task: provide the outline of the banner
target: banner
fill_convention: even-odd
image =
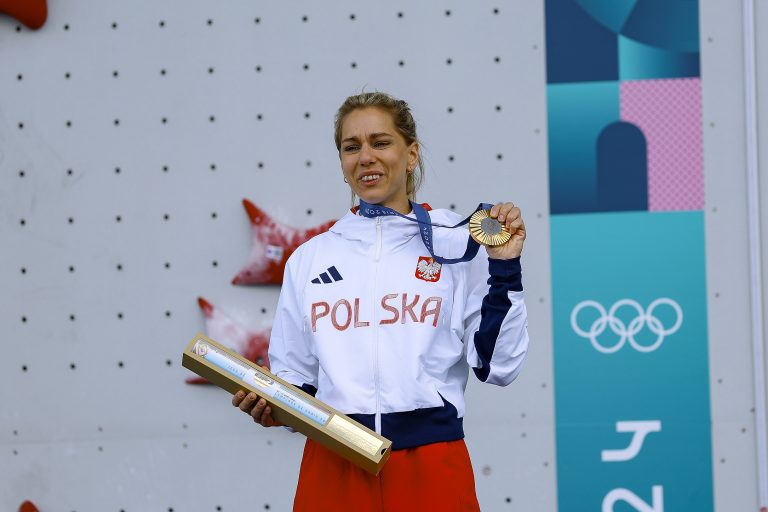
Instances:
[[[559,511],[706,511],[713,510],[704,233],[703,161],[699,67],[698,3],[694,0],[546,0],[548,99],[556,425]]]

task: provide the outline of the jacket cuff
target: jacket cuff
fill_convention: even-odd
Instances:
[[[522,282],[521,257],[510,259],[499,259],[489,258],[489,271],[490,277],[487,284],[494,285],[503,285],[510,291],[523,291]]]

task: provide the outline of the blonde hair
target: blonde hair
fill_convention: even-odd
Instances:
[[[397,99],[386,93],[380,92],[370,92],[351,96],[347,98],[337,111],[334,124],[334,137],[337,150],[341,150],[341,131],[343,122],[346,116],[354,110],[373,107],[389,113],[397,130],[408,145],[414,142],[421,145],[416,133],[416,124],[407,102]],[[407,180],[406,189],[409,199],[414,200],[416,193],[424,181],[424,165],[420,152],[416,168],[407,174]]]

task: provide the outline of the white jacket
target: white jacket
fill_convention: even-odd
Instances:
[[[471,262],[443,265],[432,262],[420,236],[418,224],[399,217],[366,218],[351,211],[325,232],[301,245],[288,260],[271,336],[269,357],[274,373],[392,440],[395,449],[463,438],[464,393],[470,365],[481,380],[498,385],[508,385],[518,375],[528,348],[527,316],[523,298],[519,260],[490,260],[483,247]],[[435,254],[451,259],[462,255],[467,245],[467,230],[434,227]],[[450,210],[431,210],[432,223],[454,225],[462,219]]]

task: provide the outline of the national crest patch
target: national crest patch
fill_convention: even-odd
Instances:
[[[423,256],[419,258],[416,268],[415,276],[419,279],[429,282],[437,282],[440,278],[442,265],[434,261],[433,257],[427,257]]]

